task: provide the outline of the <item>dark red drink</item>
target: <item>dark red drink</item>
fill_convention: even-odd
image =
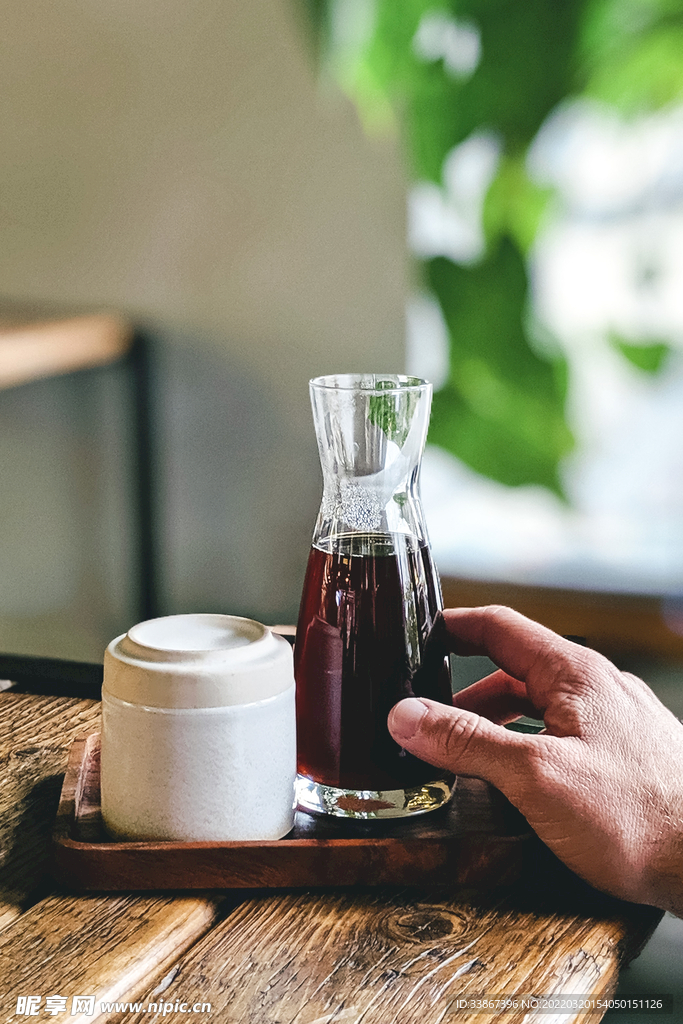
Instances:
[[[295,669],[297,697],[298,771],[315,782],[334,787],[361,790],[392,790],[410,788],[445,777],[444,773],[407,753],[391,738],[386,723],[390,708],[403,697],[417,695],[451,704],[450,675],[446,658],[437,658],[433,671],[419,671],[425,641],[440,603],[438,583],[428,547],[412,548],[410,538],[357,535],[335,539],[335,552],[328,552],[314,546],[309,557],[297,630]]]

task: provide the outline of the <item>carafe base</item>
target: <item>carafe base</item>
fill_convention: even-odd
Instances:
[[[299,774],[296,781],[296,798],[299,809],[311,813],[358,819],[383,819],[408,817],[428,813],[443,806],[450,800],[454,785],[442,779],[412,788],[389,790],[360,790],[339,788],[315,782],[306,776]]]

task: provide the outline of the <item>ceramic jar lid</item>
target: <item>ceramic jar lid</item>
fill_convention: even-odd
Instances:
[[[110,643],[105,653],[103,692],[132,704],[163,708],[207,708],[247,704],[273,697],[294,685],[292,651],[288,642],[263,625],[251,619],[219,614],[186,614],[161,617],[137,624]]]

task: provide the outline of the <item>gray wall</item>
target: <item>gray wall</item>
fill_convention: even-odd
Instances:
[[[293,0],[165,0],[34,0],[6,0],[0,47],[0,294],[20,299],[122,309],[153,328],[158,341],[160,453],[166,611],[217,610],[248,613],[270,621],[295,616],[320,483],[305,381],[318,373],[356,369],[401,370],[404,344],[404,182],[395,143],[365,137],[352,106],[331,87],[318,85]],[[0,394],[0,649],[96,658],[108,638],[132,619],[125,447],[129,417],[120,371],[112,370],[34,384]]]

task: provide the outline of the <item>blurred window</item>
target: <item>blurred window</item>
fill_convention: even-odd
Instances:
[[[612,108],[583,100],[562,106],[544,125],[528,153],[528,172],[539,185],[552,186],[556,194],[530,258],[534,319],[559,342],[570,366],[567,416],[578,445],[564,461],[560,473],[571,506],[539,486],[510,488],[478,475],[444,450],[429,446],[423,470],[424,503],[435,556],[442,573],[536,584],[675,594],[683,588],[683,190],[683,106],[625,121]],[[443,254],[462,263],[476,257],[481,228],[482,195],[495,169],[495,138],[480,135],[462,144],[448,157],[444,188],[416,186],[409,206],[411,247],[422,257]],[[408,371],[430,377],[438,388],[448,371],[448,338],[437,303],[427,295],[417,295],[408,309]]]

